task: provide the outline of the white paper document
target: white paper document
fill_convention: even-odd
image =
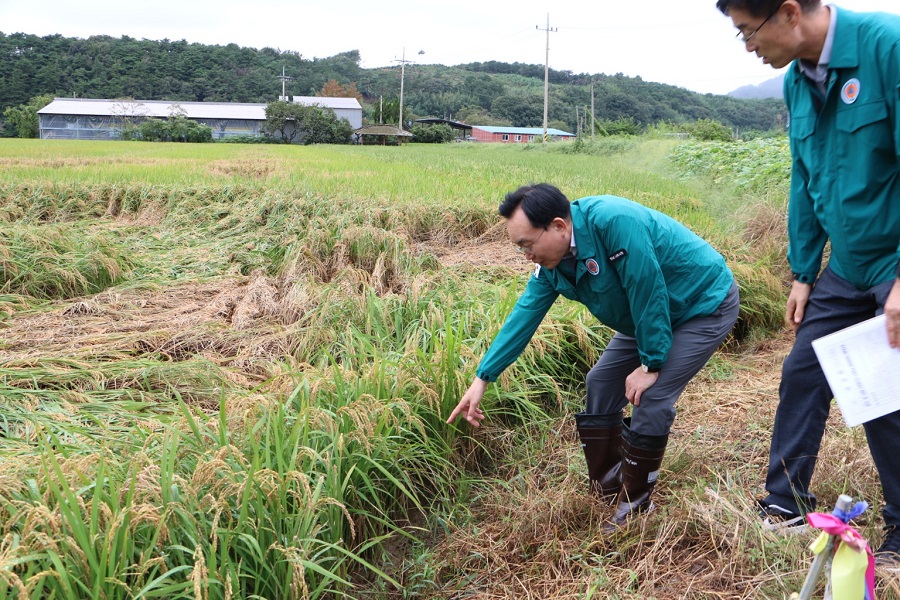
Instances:
[[[885,317],[881,315],[813,341],[812,345],[847,425],[852,427],[890,413],[900,409],[900,350],[890,347],[887,335]]]

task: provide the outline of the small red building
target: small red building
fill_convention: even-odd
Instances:
[[[471,135],[475,141],[484,142],[517,143],[526,143],[534,141],[541,141],[543,134],[543,127],[513,127],[479,126],[473,126]],[[575,134],[548,127],[547,133],[551,141],[575,139]]]

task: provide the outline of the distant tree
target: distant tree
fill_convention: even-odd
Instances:
[[[169,127],[165,120],[154,118],[149,118],[142,122],[139,128],[139,136],[141,140],[157,142],[162,141],[167,141],[169,134]]]
[[[298,119],[295,108],[301,106],[297,104],[279,100],[268,104],[265,109],[266,122],[262,127],[262,132],[267,135],[272,136],[279,136],[284,143],[292,143],[299,133],[296,123]]]
[[[685,124],[683,127],[684,131],[688,133],[694,138],[707,141],[731,141],[733,137],[731,129],[719,122],[711,119],[701,119],[693,123]]]
[[[651,122],[651,112],[648,105],[644,99],[634,94],[615,91],[607,95],[598,111],[607,118],[614,121],[629,118],[633,118],[637,123],[642,124]]]
[[[376,101],[373,106],[373,122],[376,124],[397,124],[399,119],[399,98],[388,99]]]
[[[139,138],[144,141],[206,143],[212,141],[212,131],[210,127],[196,122],[180,114],[177,114],[165,120],[153,118],[147,118],[139,125]]]
[[[39,135],[39,118],[37,111],[45,107],[53,101],[53,97],[48,95],[33,97],[27,104],[8,108],[3,112],[3,117],[12,128],[17,138],[37,138]]]
[[[490,109],[493,99],[503,95],[505,91],[505,86],[502,81],[497,80],[485,73],[466,75],[462,88],[463,93],[474,100],[477,105],[485,109]]]
[[[448,125],[440,123],[432,125],[425,125],[417,124],[412,127],[413,142],[424,143],[444,143],[452,141],[453,137],[453,129]]]
[[[296,140],[303,144],[330,143],[349,143],[353,130],[350,124],[344,119],[339,119],[333,111],[316,106],[309,106],[282,101],[276,101],[268,104],[265,109],[266,121],[262,129],[265,134],[273,136],[278,135],[284,143],[290,143]]]
[[[297,125],[301,132],[300,142],[305,145],[321,143],[344,144],[349,143],[353,132],[353,128],[346,119],[339,119],[333,111],[315,106],[299,106]]]
[[[569,125],[566,122],[558,120],[552,120],[548,122],[548,128],[557,129],[563,131],[567,131],[571,133]]]
[[[512,126],[512,122],[507,119],[503,119],[495,116],[487,110],[478,106],[466,105],[460,108],[454,116],[456,120],[473,125],[502,126]]]
[[[491,105],[491,111],[494,115],[510,120],[515,127],[526,127],[541,126],[543,122],[543,98],[536,94],[525,94],[523,95],[506,95],[495,98]]]
[[[329,79],[323,86],[316,95],[320,97],[334,97],[347,98],[351,97],[356,98],[361,104],[363,100],[362,96],[357,89],[355,83],[352,83],[346,86],[343,86],[333,79]]]
[[[140,139],[140,123],[149,116],[149,110],[146,105],[132,97],[118,98],[111,108],[111,112],[119,121],[119,133],[120,139],[127,140],[136,139]]]
[[[635,121],[634,117],[627,117],[614,120],[602,119],[595,121],[596,133],[603,136],[622,135],[639,135],[642,129],[641,125]]]

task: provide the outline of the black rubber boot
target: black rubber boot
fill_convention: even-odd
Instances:
[[[623,526],[631,515],[642,512],[648,512],[654,508],[651,497],[655,487],[669,435],[659,436],[636,435],[627,428],[623,436],[623,453],[621,471],[621,489],[619,493],[616,511],[611,522],[613,528]]]
[[[579,414],[575,415],[577,429],[587,465],[591,491],[602,498],[617,494],[621,487],[620,469],[622,454],[622,419],[618,414],[614,417]]]

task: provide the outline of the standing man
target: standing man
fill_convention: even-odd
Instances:
[[[652,509],[651,498],[675,414],[674,404],[691,378],[700,370],[732,329],[739,312],[738,289],[724,259],[705,241],[668,216],[625,199],[612,196],[592,196],[571,203],[557,187],[545,183],[524,186],[508,194],[498,210],[506,220],[510,241],[537,266],[526,288],[477,369],[477,376],[446,422],[462,417],[476,428],[485,416],[479,405],[489,382],[494,381],[522,352],[558,295],[581,302],[603,323],[617,331],[599,360],[586,376],[586,410],[576,415],[576,424],[587,463],[593,493],[618,499],[613,523],[621,526],[632,513]],[[630,420],[623,420],[623,409],[629,402],[634,406]]]
[[[884,312],[890,345],[900,349],[900,158],[900,16],[885,14],[852,12],[814,0],[717,0],[717,7],[734,22],[740,43],[776,69],[794,62],[785,75],[784,94],[790,114],[789,134],[793,161],[788,218],[788,258],[795,277],[787,303],[786,322],[796,333],[795,345],[784,362],[766,482],[767,496],[759,502],[763,516],[801,524],[805,513],[816,508],[809,486],[833,395],[811,347],[811,341]],[[897,560],[900,544],[900,416],[898,412],[864,423],[868,444],[883,486],[885,538],[879,552],[883,559]],[[830,239],[831,252],[827,267],[820,273],[823,249]]]

